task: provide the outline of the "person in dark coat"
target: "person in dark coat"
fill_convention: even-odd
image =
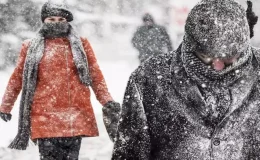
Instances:
[[[176,51],[151,58],[142,64],[131,76],[127,86],[124,98],[121,119],[119,123],[112,159],[117,160],[239,160],[260,159],[260,153],[260,73],[260,49],[252,47],[250,43],[250,30],[245,9],[233,0],[202,0],[190,12],[185,25],[185,33],[183,41]]]
[[[95,137],[99,135],[98,129],[91,102],[90,86],[93,90],[97,99],[102,105],[104,123],[111,140],[113,140],[117,127],[117,123],[119,119],[120,104],[114,101],[108,90],[104,77],[100,69],[91,46],[87,39],[79,36],[70,23],[73,19],[73,15],[70,11],[65,3],[61,3],[56,0],[46,2],[43,6],[41,12],[41,17],[43,24],[39,32],[36,37],[23,43],[17,65],[9,81],[0,106],[0,117],[5,121],[11,120],[11,111],[21,90],[21,96],[19,118],[18,134],[9,146],[9,148],[23,150],[27,148],[30,139],[39,144],[40,160],[78,160],[82,137]]]
[[[153,55],[157,55],[171,51],[172,51],[172,44],[169,36],[165,27],[155,24],[153,17],[148,13],[146,13],[143,17],[143,19],[144,25],[140,26],[134,34],[132,41],[133,46],[137,49],[139,53],[138,57],[140,62],[142,63],[143,62],[151,56]]]

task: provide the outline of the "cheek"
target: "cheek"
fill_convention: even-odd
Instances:
[[[46,19],[45,18],[44,23],[52,23],[56,21],[53,19]]]
[[[50,23],[51,21],[47,19],[46,20],[45,18],[44,23]]]

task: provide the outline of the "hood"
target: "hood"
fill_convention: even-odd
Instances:
[[[197,52],[201,53],[206,54],[211,57],[231,57],[235,55],[240,54],[246,51],[250,43],[250,32],[245,9],[239,4],[233,0],[203,0],[195,6],[190,12],[186,21],[185,28],[184,44],[182,50],[185,52]]]

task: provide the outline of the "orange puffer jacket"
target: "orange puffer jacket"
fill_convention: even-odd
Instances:
[[[90,89],[80,82],[78,73],[73,61],[73,57],[70,44],[68,38],[57,38],[53,39],[46,39],[44,54],[39,64],[37,83],[32,105],[31,110],[31,139],[54,137],[88,136],[89,137],[98,136],[98,131],[96,122],[90,99]],[[17,65],[10,79],[0,106],[0,112],[6,113],[10,113],[17,98],[22,88],[23,69],[30,41],[25,41],[23,44]],[[92,79],[92,88],[99,102],[103,105],[113,100],[108,90],[103,76],[91,47],[87,39],[81,38],[85,52],[86,51],[90,74]]]

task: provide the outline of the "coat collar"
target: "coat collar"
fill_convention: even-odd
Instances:
[[[178,108],[186,117],[190,117],[188,119],[193,123],[199,124],[203,126],[206,124],[203,118],[206,114],[205,107],[207,105],[204,99],[197,86],[193,81],[187,74],[182,64],[181,57],[181,51],[182,43],[176,51],[173,56],[170,68],[169,76],[171,77],[172,84],[169,95],[173,95],[177,93],[177,96],[182,102],[180,106],[174,106]],[[249,75],[247,75],[229,88],[231,95],[231,103],[227,111],[222,119],[218,122],[217,126],[224,125],[234,112],[245,105],[251,93],[257,82],[258,76],[254,72]],[[190,97],[192,97],[196,100],[194,104],[189,104],[185,102],[188,102]],[[247,83],[251,81],[253,83]]]

